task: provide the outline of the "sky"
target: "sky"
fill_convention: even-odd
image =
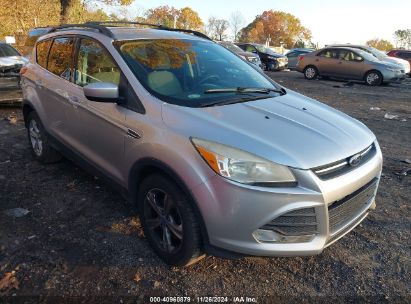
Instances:
[[[137,0],[127,9],[129,16],[135,15],[143,9],[148,9],[163,5],[173,6],[179,8],[188,6],[197,11],[205,23],[210,16],[213,16],[229,20],[230,14],[235,11],[241,12],[245,19],[247,24],[253,21],[256,15],[260,14],[265,10],[278,10],[290,13],[300,19],[303,25],[311,30],[313,35],[313,41],[321,46],[333,43],[342,43],[363,44],[368,40],[376,38],[386,39],[394,42],[393,34],[395,30],[411,28],[411,0],[289,0],[238,0],[234,1],[224,0],[171,0],[167,1],[157,0]],[[119,12],[117,7],[112,10]]]

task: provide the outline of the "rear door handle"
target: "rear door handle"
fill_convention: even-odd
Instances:
[[[36,80],[35,83],[37,86],[42,86],[43,84],[42,80]]]

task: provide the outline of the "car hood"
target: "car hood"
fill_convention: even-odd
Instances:
[[[16,65],[23,65],[27,63],[28,61],[29,60],[21,56],[9,56],[7,57],[0,57],[0,67],[12,67]]]
[[[397,66],[397,67],[399,66],[404,69],[409,71],[410,67],[410,63],[407,61],[403,59],[399,58],[392,57],[386,56],[388,57],[385,57],[381,60],[384,62],[390,63]]]
[[[163,120],[168,127],[189,137],[196,137],[221,143],[244,150],[280,164],[302,169],[308,169],[328,164],[348,157],[368,147],[375,140],[375,136],[365,125],[350,117],[321,103],[292,91],[287,90],[287,94],[283,96],[236,104],[203,108],[196,108],[182,107],[169,104],[163,104]]]

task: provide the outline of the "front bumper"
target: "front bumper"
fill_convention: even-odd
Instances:
[[[389,83],[399,83],[403,81],[407,78],[407,74],[402,72],[397,72],[385,71],[383,74],[383,76],[384,82]]]
[[[366,216],[369,210],[375,206],[374,200],[382,166],[382,156],[377,143],[377,151],[376,155],[359,167],[343,175],[327,180],[320,179],[313,171],[293,169],[299,183],[298,187],[286,188],[268,188],[248,186],[233,182],[218,176],[213,177],[205,183],[193,189],[193,193],[200,208],[207,230],[210,245],[230,251],[248,255],[269,256],[298,256],[313,255],[321,253],[323,249],[347,233],[362,221]],[[259,242],[253,236],[253,232],[275,219],[289,212],[307,208],[315,211],[317,222],[317,231],[314,237],[307,241],[298,243],[283,243]],[[376,184],[371,194],[360,208],[349,220],[330,230],[329,207],[332,203],[343,199],[374,180]]]

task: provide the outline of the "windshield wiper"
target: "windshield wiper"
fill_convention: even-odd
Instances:
[[[245,102],[253,101],[270,98],[270,96],[258,96],[260,97],[254,96],[256,97],[248,97],[238,98],[226,100],[221,100],[203,104],[199,105],[199,107],[205,107],[216,106],[216,105],[220,106],[233,104]]]
[[[250,93],[257,93],[268,94],[271,92],[279,93],[281,95],[285,95],[286,93],[285,89],[282,88],[278,89],[267,88],[245,87],[234,87],[232,88],[211,89],[209,89],[203,92],[206,94],[227,93],[238,93],[240,94],[245,93],[243,94]]]

